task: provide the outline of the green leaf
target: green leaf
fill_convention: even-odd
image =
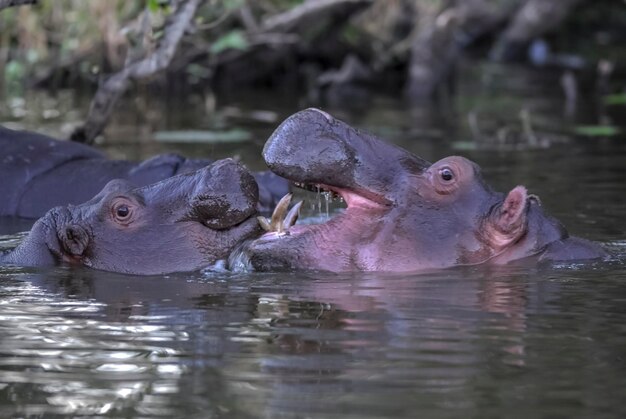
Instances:
[[[603,100],[606,105],[626,105],[626,93],[624,94],[615,94],[604,96]]]
[[[245,0],[224,0],[224,1],[223,5],[225,9],[230,11],[232,10],[236,10],[240,8],[245,4]]]
[[[476,143],[471,141],[457,141],[452,143],[452,147],[454,150],[463,151],[472,151],[477,149],[478,148]]]
[[[185,70],[187,74],[199,78],[209,78],[211,75],[211,70],[206,67],[203,66],[196,63],[191,63],[193,64],[189,64]]]
[[[30,64],[36,63],[39,59],[39,53],[36,49],[32,48],[31,48],[27,50],[26,55],[26,61]]]
[[[588,125],[586,126],[578,126],[574,128],[574,133],[582,136],[597,137],[603,137],[614,136],[620,134],[621,132],[619,128],[614,126],[604,125]]]
[[[230,129],[232,130],[220,131],[196,131],[192,130],[178,131],[162,131],[154,133],[154,138],[156,141],[169,143],[232,143],[245,142],[252,139],[251,133],[245,130],[239,129]]]
[[[10,83],[15,82],[23,78],[25,74],[25,69],[23,64],[14,60],[10,60],[6,65],[4,70],[5,76],[6,81]]]
[[[157,13],[161,5],[161,2],[158,0],[148,0],[147,2],[147,6],[149,10],[152,13]]]
[[[233,30],[217,39],[213,44],[210,49],[211,53],[217,54],[225,50],[230,49],[245,50],[249,45],[247,40],[241,30]]]

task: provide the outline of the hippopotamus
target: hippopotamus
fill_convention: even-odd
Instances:
[[[104,154],[92,147],[71,141],[60,141],[38,133],[13,130],[0,126],[0,197],[0,216],[15,216],[27,218],[38,218],[52,208],[60,205],[79,204],[88,200],[101,190],[112,179],[125,179],[138,186],[145,186],[175,175],[193,171],[210,164],[212,160],[202,159],[190,159],[174,154],[159,155],[140,163],[121,160],[108,160]],[[259,204],[261,210],[271,209],[278,199],[288,192],[289,183],[270,172],[253,173],[259,185]]]
[[[243,166],[231,159],[224,159],[193,172],[175,176],[147,186],[135,187],[125,180],[112,180],[91,200],[76,206],[70,205],[53,208],[35,223],[29,234],[19,246],[8,253],[0,256],[0,263],[24,266],[42,267],[65,263],[114,272],[145,275],[198,270],[228,257],[229,253],[242,241],[258,236],[260,230],[255,217],[257,213],[258,188],[254,178]]]
[[[485,181],[477,164],[461,156],[446,157],[432,164],[416,155],[365,132],[361,132],[317,109],[308,109],[292,115],[279,126],[263,147],[263,157],[272,171],[302,187],[328,191],[339,195],[347,203],[345,211],[324,223],[315,225],[292,225],[297,218],[291,211],[282,225],[273,220],[274,229],[246,245],[243,253],[247,263],[257,270],[297,269],[335,271],[381,271],[406,272],[445,268],[462,265],[503,264],[524,259],[539,261],[555,261],[604,258],[607,254],[599,245],[570,235],[560,222],[546,213],[535,195],[529,194],[525,186],[515,186],[506,194],[494,191]],[[264,228],[272,230],[270,223],[264,222]]]

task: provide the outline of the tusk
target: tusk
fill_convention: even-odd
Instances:
[[[278,202],[272,214],[270,223],[271,227],[271,231],[279,231],[282,226],[282,221],[287,213],[292,197],[292,193],[288,193]]]
[[[269,232],[270,231],[272,231],[270,222],[264,217],[263,216],[259,216],[258,215],[257,220],[262,229]]]
[[[296,224],[297,219],[299,218],[300,210],[303,202],[301,201],[297,203],[296,203],[287,214],[285,218],[282,223],[282,226],[284,231],[288,231],[289,228]]]
[[[301,205],[302,207],[302,201],[298,202],[289,210],[289,206],[293,195],[290,193],[284,196],[278,203],[275,208],[270,220],[262,216],[256,217],[261,227],[266,231],[275,233],[278,235],[282,235],[289,234],[289,228],[295,224],[299,216]]]

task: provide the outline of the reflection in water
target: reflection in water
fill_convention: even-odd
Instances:
[[[2,350],[4,360],[0,372],[0,380],[4,385],[4,400],[23,405],[19,412],[28,415],[42,413],[73,414],[106,414],[113,410],[120,411],[132,405],[133,410],[148,412],[158,407],[142,397],[147,393],[166,395],[178,393],[177,379],[186,368],[178,360],[179,350],[174,346],[161,346],[162,342],[171,343],[188,339],[187,332],[174,330],[161,325],[104,323],[99,319],[104,305],[96,301],[85,300],[81,301],[61,299],[38,288],[28,282],[17,283],[15,278],[8,281],[5,275],[1,301],[0,327],[2,331]],[[17,275],[27,281],[30,275]]]
[[[356,417],[413,416],[416,408],[435,415],[440,410],[462,414],[469,409],[479,416],[515,406],[568,413],[586,411],[588,406],[610,406],[612,389],[625,383],[619,349],[626,342],[623,328],[626,275],[618,262],[596,266],[551,268],[506,267],[453,269],[424,275],[333,274],[204,274],[163,277],[129,277],[88,270],[57,269],[38,273],[4,268],[1,274],[0,321],[1,331],[0,398],[21,415],[49,414],[178,416],[195,415],[274,417],[278,415],[324,417],[334,412],[349,412]],[[535,400],[534,405],[525,406],[525,400]],[[600,373],[602,382],[591,378]]]

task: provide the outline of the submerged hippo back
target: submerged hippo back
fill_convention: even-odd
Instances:
[[[26,186],[36,178],[48,172],[73,161],[85,159],[104,159],[104,155],[89,146],[71,142],[58,141],[44,135],[25,131],[16,131],[4,127],[0,127],[0,186],[0,215],[18,215],[17,211]]]
[[[211,159],[189,159],[176,154],[161,154],[139,163],[123,160],[108,160],[104,154],[89,146],[69,141],[61,141],[39,134],[26,131],[16,131],[0,127],[0,197],[0,216],[16,216],[28,218],[39,218],[51,208],[70,204],[77,205],[88,200],[96,194],[112,179],[126,179],[138,186],[148,185],[179,174],[192,172],[213,163]],[[267,210],[290,189],[288,182],[274,175],[261,172],[255,174],[260,184],[260,208]]]
[[[88,200],[101,190],[110,180],[118,178],[127,179],[139,186],[147,185],[170,177],[177,174],[196,170],[209,164],[211,160],[190,160],[174,154],[160,155],[138,164],[130,161],[107,159],[105,155],[89,146],[69,141],[61,141],[36,133],[25,131],[16,131],[0,127],[0,177],[3,181],[0,185],[0,193],[3,199],[0,203],[0,216],[5,215],[32,218],[40,217],[53,207],[71,204],[77,205]]]

